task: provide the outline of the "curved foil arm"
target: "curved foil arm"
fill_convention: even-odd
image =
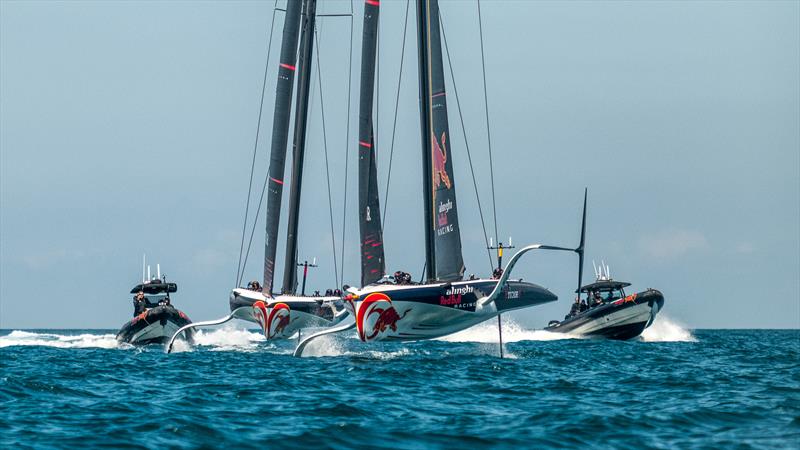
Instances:
[[[220,325],[229,321],[235,318],[243,318],[248,315],[249,315],[251,307],[249,306],[242,306],[231,312],[228,316],[215,320],[191,323],[182,327],[171,337],[169,342],[166,347],[167,354],[172,352],[174,342],[178,336],[187,329],[208,326]]]
[[[505,285],[509,278],[514,267],[521,257],[521,256],[530,251],[539,249],[546,250],[557,250],[574,252],[576,249],[562,247],[539,244],[534,244],[523,248],[514,255],[508,263],[496,286],[489,295],[478,300],[477,305],[477,309],[490,305],[500,296]]]
[[[337,327],[329,328],[318,332],[308,336],[300,341],[294,352],[294,357],[301,357],[304,350],[309,343],[313,340],[319,337],[330,334],[337,333],[345,331],[352,329],[356,327],[355,321]]]

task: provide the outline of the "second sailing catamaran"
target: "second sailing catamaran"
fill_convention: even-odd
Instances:
[[[321,331],[302,340],[294,353],[299,357],[307,345],[319,336],[356,328],[359,339],[365,342],[384,340],[406,341],[436,338],[462,330],[494,317],[503,312],[534,306],[557,300],[556,295],[536,284],[510,279],[512,270],[523,254],[536,249],[580,251],[576,249],[537,244],[524,247],[511,258],[502,274],[498,278],[463,279],[465,268],[462,255],[448,119],[440,30],[438,0],[417,0],[420,115],[422,143],[424,224],[426,266],[425,281],[418,284],[411,282],[408,276],[396,277],[392,283],[386,279],[383,240],[376,180],[375,145],[372,127],[372,112],[379,6],[379,0],[365,0],[362,53],[359,131],[359,213],[361,237],[361,289],[350,289],[351,295],[345,298],[347,307],[356,321]]]
[[[316,0],[287,1],[276,93],[267,192],[266,231],[263,282],[260,290],[251,288],[234,288],[229,296],[230,315],[217,320],[194,323],[178,331],[168,345],[170,351],[175,337],[185,329],[189,328],[222,324],[235,318],[258,323],[267,339],[290,337],[304,328],[333,326],[348,315],[339,295],[313,296],[297,295],[297,250],[299,215],[309,102],[316,10]],[[289,205],[289,217],[283,283],[283,287],[279,294],[273,294],[273,287],[278,231],[280,221],[282,196],[295,73],[298,74]],[[298,53],[298,33],[300,37],[300,47]]]

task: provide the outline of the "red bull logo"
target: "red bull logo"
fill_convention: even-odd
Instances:
[[[269,325],[266,337],[269,339],[282,336],[290,322],[290,309],[288,305],[284,303],[277,303],[270,306],[268,321]]]
[[[433,178],[433,182],[434,190],[438,188],[443,183],[448,190],[453,186],[446,170],[447,153],[446,146],[446,137],[445,133],[442,133],[441,140],[441,147],[437,141],[435,134],[432,133],[432,146]]]
[[[267,306],[264,302],[259,300],[252,304],[253,310],[253,316],[257,323],[260,325],[265,336],[267,336],[267,331],[268,317]]]
[[[410,309],[406,311],[402,316],[398,314],[392,303],[390,298],[385,294],[381,293],[372,293],[367,295],[357,311],[356,322],[357,328],[360,339],[365,342],[382,339],[390,329],[393,333],[397,331],[397,323],[407,315]]]

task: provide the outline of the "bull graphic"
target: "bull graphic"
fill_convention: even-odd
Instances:
[[[269,339],[281,336],[290,322],[290,309],[288,305],[284,303],[278,303],[271,305],[271,309],[268,322],[270,326],[266,337]]]
[[[268,315],[267,312],[267,307],[264,302],[259,300],[253,303],[253,316],[257,323],[261,326],[264,333],[265,337],[268,337],[267,322]]]
[[[360,339],[365,342],[373,340],[388,329],[397,332],[397,322],[406,316],[410,310],[405,311],[403,315],[399,315],[393,306],[391,300],[386,294],[380,293],[373,293],[368,294],[358,309],[356,317],[356,322]],[[368,333],[367,328],[367,319],[374,315],[378,316]]]
[[[443,132],[441,136],[441,147],[439,144],[434,133],[432,133],[432,151],[433,173],[433,184],[434,190],[438,188],[443,183],[447,189],[451,189],[452,183],[446,169],[447,154],[446,143],[446,134]]]
[[[274,328],[274,336],[282,334],[285,329],[290,323],[290,317],[287,315],[280,315],[277,320],[277,323]]]
[[[371,315],[373,311],[379,313],[378,318],[373,326],[372,332],[371,336],[367,336],[367,340],[371,340],[380,333],[385,332],[389,327],[393,331],[397,332],[397,322],[406,316],[411,309],[407,310],[401,317],[397,312],[393,306],[385,309],[376,308],[369,314]]]

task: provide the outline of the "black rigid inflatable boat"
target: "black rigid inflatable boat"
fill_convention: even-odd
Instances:
[[[628,340],[638,336],[653,323],[658,312],[664,307],[664,296],[659,290],[651,289],[627,296],[624,290],[630,283],[615,281],[602,275],[596,282],[582,287],[570,312],[563,321],[551,321],[545,330],[552,332],[569,333],[584,336],[599,337],[618,340]],[[588,301],[580,299],[580,293],[586,293]]]
[[[164,344],[183,326],[191,324],[191,321],[186,314],[171,305],[170,293],[177,292],[177,285],[157,278],[137,285],[130,291],[134,295],[134,317],[121,328],[116,337],[118,341],[135,345]],[[191,328],[182,333],[183,338],[190,343],[194,343],[194,332]]]

